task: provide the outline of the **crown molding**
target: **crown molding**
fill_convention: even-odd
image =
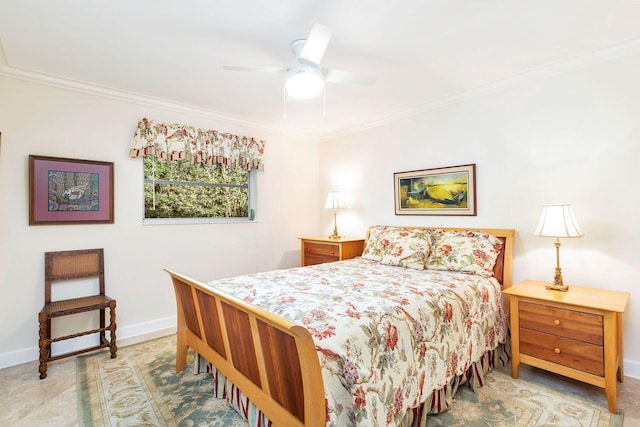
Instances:
[[[221,113],[190,105],[128,91],[113,88],[92,83],[62,77],[55,75],[9,65],[4,65],[0,71],[0,75],[7,77],[41,84],[49,86],[124,102],[160,108],[189,114],[201,117],[217,119],[245,126],[262,127],[260,124],[246,120],[236,116]]]
[[[0,76],[36,83],[80,93],[87,94],[104,98],[177,112],[188,114],[194,116],[222,121],[233,124],[273,133],[287,134],[280,129],[257,122],[244,119],[240,117],[219,112],[199,107],[168,100],[82,81],[62,77],[57,75],[45,73],[25,68],[8,65],[0,40]],[[302,137],[298,134],[290,134],[289,136]]]
[[[314,140],[321,142],[337,139],[441,108],[475,99],[519,86],[526,83],[574,71],[640,52],[640,38],[634,38],[618,44],[561,60],[528,70],[518,74],[473,88],[432,100],[421,105],[389,112],[385,117],[365,122],[323,134],[303,134],[288,132],[276,127],[235,116],[199,107],[104,86],[19,67],[11,66],[8,62],[3,47],[2,40],[0,40],[0,76],[28,81],[119,101],[163,109],[209,119],[218,120],[267,132]]]
[[[381,119],[363,123],[357,126],[346,128],[339,131],[323,135],[320,140],[322,142],[343,137],[375,128],[410,117],[455,104],[464,102],[516,87],[523,84],[567,73],[630,55],[640,53],[640,38],[634,38],[618,44],[561,60],[528,70],[504,79],[497,80],[477,87],[432,100],[419,106],[398,110],[393,112]]]

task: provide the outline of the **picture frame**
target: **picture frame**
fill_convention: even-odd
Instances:
[[[114,162],[109,162],[29,155],[29,225],[75,224],[94,223],[114,223]]]
[[[476,193],[475,164],[463,165],[419,170],[394,173],[395,215],[457,215],[476,216],[477,212],[476,205]]]

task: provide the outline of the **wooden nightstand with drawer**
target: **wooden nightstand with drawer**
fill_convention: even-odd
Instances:
[[[301,237],[301,262],[302,266],[312,265],[342,260],[350,259],[362,254],[364,243],[364,239],[353,239],[347,238],[333,239],[326,237]]]
[[[569,290],[565,292],[545,289],[545,282],[527,280],[503,291],[510,296],[510,310],[512,357],[512,377],[517,379],[520,362],[604,388],[607,396],[609,412],[617,413],[616,377],[622,382],[624,376],[623,361],[622,316],[628,301],[629,293],[576,286],[569,286]]]

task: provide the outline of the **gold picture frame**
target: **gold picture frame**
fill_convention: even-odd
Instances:
[[[469,164],[456,166],[401,172],[394,173],[395,215],[457,215],[476,216],[477,212],[476,199],[475,164]]]

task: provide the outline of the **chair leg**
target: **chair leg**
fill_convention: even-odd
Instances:
[[[110,345],[111,359],[116,358],[117,347],[116,342],[116,315],[115,311],[116,305],[116,301],[111,300],[110,305],[110,323],[109,327],[110,333]]]
[[[105,323],[106,325],[105,318],[105,308],[103,308],[99,310],[99,325],[100,329],[99,338],[99,343],[102,344],[106,342],[106,338]]]
[[[44,313],[39,313],[38,317],[39,323],[39,367],[40,379],[45,379],[47,376],[47,362],[49,354],[50,343],[50,339],[48,339],[50,331],[48,327],[49,321],[48,316]]]

